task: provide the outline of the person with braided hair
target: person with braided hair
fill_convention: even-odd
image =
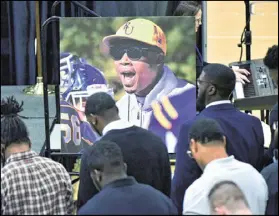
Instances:
[[[35,215],[55,215],[59,214],[66,215],[73,214],[74,206],[71,179],[63,165],[48,158],[42,157],[35,152],[31,150],[31,141],[25,124],[17,113],[23,111],[23,102],[19,103],[13,96],[1,100],[1,160],[3,163],[1,166],[1,215]]]

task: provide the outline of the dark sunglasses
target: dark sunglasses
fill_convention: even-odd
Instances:
[[[129,48],[114,47],[110,47],[110,54],[113,59],[117,61],[121,60],[121,59],[126,52],[129,59],[130,59],[135,61],[140,59],[143,57],[147,57],[149,51],[150,52],[158,52],[157,50],[149,48],[130,47]]]

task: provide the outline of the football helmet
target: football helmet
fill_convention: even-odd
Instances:
[[[78,110],[84,111],[84,106],[86,101],[89,96],[97,92],[103,91],[109,93],[113,98],[113,89],[108,87],[106,80],[102,71],[99,70],[99,69],[88,64],[85,59],[79,57],[70,53],[60,53],[60,90],[61,98],[74,106]]]

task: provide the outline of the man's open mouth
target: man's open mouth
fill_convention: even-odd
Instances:
[[[126,79],[126,77],[130,77],[130,78],[136,75],[135,74],[134,72],[122,72],[121,75],[123,75]]]
[[[136,73],[134,72],[123,72],[121,73],[122,77],[122,82],[124,86],[129,87],[133,86],[135,81],[135,77]]]

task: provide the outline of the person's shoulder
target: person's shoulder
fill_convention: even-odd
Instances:
[[[137,187],[141,190],[139,191],[144,191],[146,195],[147,193],[150,198],[151,196],[155,199],[159,199],[163,200],[167,203],[171,203],[171,201],[169,197],[168,197],[160,191],[149,185],[140,183],[137,183]]]
[[[164,141],[163,143],[162,139],[152,132],[148,130],[137,126],[133,126],[133,127],[130,128],[133,129],[134,129],[135,133],[136,133],[143,138],[147,140],[149,140],[151,145],[156,144],[164,144],[165,147]]]
[[[270,114],[270,116],[277,116],[278,119],[278,103],[276,103],[272,108]]]
[[[9,178],[13,172],[16,172],[14,171],[19,169],[19,168],[17,165],[16,167],[14,163],[10,163],[5,165],[1,168],[1,181],[2,183],[2,179],[7,178]]]
[[[256,179],[259,179],[262,184],[264,179],[257,169],[250,164],[242,161],[240,161],[236,159],[234,159],[235,163],[239,164],[237,166],[243,171],[241,172],[247,174],[245,175],[252,178],[256,183]]]
[[[186,80],[176,77],[177,81],[177,86],[170,92],[169,97],[171,97],[175,98],[188,95],[188,96],[195,95],[196,97],[196,86],[192,83]]]
[[[187,211],[186,212],[193,208],[196,204],[203,204],[206,196],[206,192],[208,191],[209,184],[206,182],[204,178],[200,177],[191,184],[186,190],[184,194],[183,205],[183,209]],[[195,205],[192,204],[195,203]]]
[[[260,125],[261,125],[261,120],[255,116],[254,115],[245,113],[237,109],[236,109],[239,116],[243,117],[242,118],[254,123],[256,123]]]
[[[87,203],[83,205],[78,211],[78,215],[87,215],[98,214],[97,210],[96,212],[96,207],[99,205],[96,205],[95,200],[96,200],[95,196],[99,195],[98,194],[96,195],[86,202]]]
[[[278,177],[278,162],[274,163],[273,163],[264,168],[261,172],[261,173],[264,177],[266,180],[272,175],[277,175]]]
[[[130,126],[130,130],[134,131],[136,133],[145,135],[151,137],[158,137],[150,131],[144,128],[134,125],[131,127]]]
[[[51,159],[46,157],[38,156],[38,160],[39,160],[45,164],[45,165],[49,165],[50,167],[55,168],[64,173],[67,173],[66,168],[60,163]]]
[[[278,111],[278,102],[273,106],[272,111]]]
[[[185,197],[188,197],[189,198],[196,195],[196,194],[200,194],[204,189],[201,185],[206,186],[206,180],[203,175],[197,179],[189,186],[185,192]]]
[[[41,168],[40,164],[45,164],[43,165],[45,169],[46,170],[41,170],[42,172],[51,170],[56,173],[62,173],[66,174],[67,172],[65,168],[62,164],[55,161],[49,158],[40,156],[38,156],[34,158],[35,162],[34,163],[35,166]],[[25,168],[24,164],[20,163],[13,162],[5,165],[1,170],[1,177],[2,179],[2,175],[7,177],[8,178],[12,178],[14,174],[21,172],[23,172],[24,166]]]
[[[259,172],[250,164],[246,162],[241,161],[235,158],[233,158],[233,162],[235,166],[242,168],[243,170],[246,169],[244,170],[256,171],[257,174]]]
[[[125,93],[116,103],[117,108],[118,107],[122,107],[120,106],[127,102],[128,98],[128,94]]]

